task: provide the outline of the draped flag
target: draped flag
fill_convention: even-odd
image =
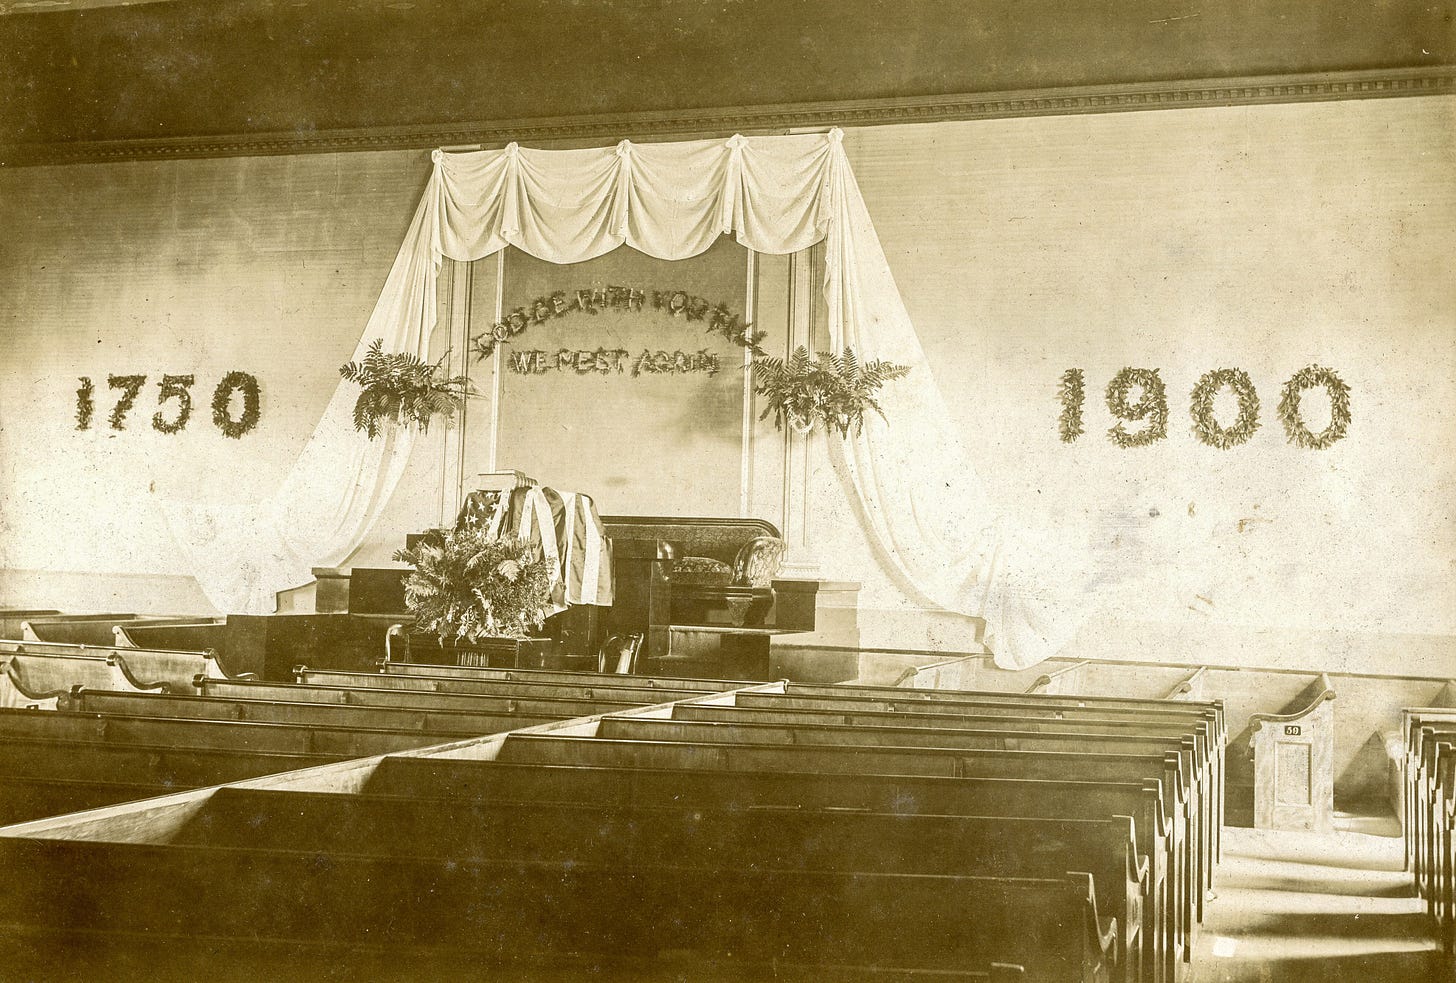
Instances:
[[[555,557],[548,615],[578,604],[609,606],[613,603],[611,545],[592,499],[584,494],[531,485],[508,491],[475,491],[468,496],[457,521],[458,528],[484,528],[491,537],[516,536],[538,547],[544,557]]]

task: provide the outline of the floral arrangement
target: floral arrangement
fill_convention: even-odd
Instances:
[[[538,548],[517,538],[493,538],[479,528],[448,530],[438,542],[424,541],[413,549],[399,550],[393,557],[416,568],[404,578],[406,606],[417,616],[416,630],[436,634],[442,642],[478,641],[482,636],[526,637],[544,622],[552,581],[553,564],[542,557]]]
[[[861,432],[866,410],[885,416],[874,396],[885,382],[901,378],[910,372],[910,367],[878,360],[861,363],[850,347],[841,354],[821,351],[816,359],[801,345],[786,360],[770,356],[754,360],[754,391],[767,399],[760,420],[772,414],[780,430],[786,423],[798,432],[808,433],[818,421],[828,430],[838,430],[842,436]]]
[[[353,415],[355,429],[365,431],[371,440],[378,436],[383,423],[416,424],[425,432],[434,418],[442,417],[448,427],[462,406],[464,398],[475,393],[465,375],[446,378],[435,377],[449,353],[434,363],[427,363],[411,353],[385,353],[382,349],[382,339],[375,339],[360,362],[351,361],[340,367],[340,376],[347,381],[359,383],[362,391],[355,404]]]

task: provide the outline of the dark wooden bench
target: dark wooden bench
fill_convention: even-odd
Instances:
[[[119,622],[137,620],[137,614],[130,613],[62,614],[56,613],[31,617],[21,621],[18,639],[30,641],[85,642],[92,639],[99,640],[97,644],[110,644],[113,638],[111,627]]]
[[[997,963],[1025,966],[1028,979],[1130,979],[1180,983],[1216,853],[1211,800],[1221,788],[1223,711],[1215,705],[956,692],[907,701],[878,688],[765,685],[733,689],[640,685],[601,675],[476,676],[366,673],[334,686],[198,679],[190,697],[95,695],[108,726],[141,742],[169,732],[155,725],[237,729],[281,753],[286,731],[422,738],[430,712],[512,718],[540,706],[584,711],[570,723],[393,752],[355,743],[369,758],[55,819],[0,836],[0,860],[40,872],[20,884],[27,898],[0,897],[0,943],[67,940],[105,960],[160,939],[185,939],[191,912],[227,910],[205,928],[217,950],[238,950],[254,969],[281,949],[367,960],[391,946],[386,976],[448,952],[461,968],[514,979],[557,970],[605,979],[774,977],[861,980],[970,978]],[[8,775],[12,781],[113,782],[89,759],[79,772]],[[90,744],[123,765],[118,753],[157,745],[108,744],[61,732],[59,745]],[[99,884],[46,885],[78,869],[106,871]],[[111,893],[142,899],[129,920]],[[21,746],[0,721],[0,752]],[[31,711],[31,716],[85,717],[87,713]],[[1433,768],[1451,759],[1435,741]],[[243,898],[267,896],[249,912]],[[569,921],[576,935],[551,934]],[[84,924],[66,911],[90,910]],[[175,709],[150,715],[147,703]]]
[[[523,680],[471,679],[452,677],[339,672],[298,667],[295,672],[298,682],[305,685],[349,687],[465,694],[525,696],[549,698],[593,699],[608,694],[640,704],[660,703],[693,695],[707,695],[723,691],[708,684],[694,689],[683,688],[667,692],[653,686],[636,684],[633,676],[595,675],[592,681],[567,683]]]
[[[1194,900],[1201,918],[1203,892],[1211,886],[1212,850],[1211,813],[1209,808],[1211,777],[1205,762],[1210,752],[1203,737],[1185,738],[1183,729],[1167,728],[1163,735],[1127,733],[1101,733],[1098,728],[1073,725],[1053,733],[1053,722],[1040,723],[1041,730],[1022,730],[1018,721],[1008,718],[999,729],[994,719],[978,730],[962,728],[931,729],[920,727],[872,728],[809,723],[795,724],[702,722],[609,716],[602,721],[596,733],[599,738],[634,740],[663,740],[708,743],[755,743],[804,746],[808,744],[973,749],[984,751],[1011,751],[1094,752],[1144,754],[1180,753],[1187,768],[1186,775],[1191,785],[1183,794],[1189,805],[1189,861],[1198,889]]]
[[[1406,714],[1409,739],[1413,744],[1406,782],[1406,793],[1412,828],[1407,834],[1417,893],[1426,901],[1427,909],[1436,922],[1440,939],[1449,957],[1456,948],[1456,720],[1447,720],[1442,712],[1427,708],[1409,710]]]
[[[1456,793],[1452,779],[1456,772],[1456,721],[1433,722],[1428,716],[1416,730],[1416,741],[1411,788],[1408,794],[1417,804],[1417,820],[1413,838],[1413,873],[1419,893],[1426,898],[1431,912],[1443,925],[1449,921],[1452,872],[1448,863],[1451,834],[1448,803]]]
[[[58,698],[76,684],[125,691],[137,691],[141,689],[120,667],[102,658],[75,658],[52,656],[37,656],[13,652],[0,653],[0,707],[30,707],[54,709]],[[150,689],[159,693],[163,687],[159,682]]]
[[[435,983],[682,983],[686,980],[710,980],[716,983],[824,983],[825,979],[850,983],[1023,983],[1028,979],[1022,966],[993,962],[980,969],[917,971],[870,966],[806,965],[777,960],[765,964],[739,960],[728,962],[702,954],[664,955],[656,959],[622,957],[609,963],[562,953],[533,957],[524,953],[511,960],[485,961],[478,951],[422,946],[379,945],[355,939],[343,942],[208,938],[202,945],[194,932],[122,935],[14,927],[0,936],[0,963],[19,978],[39,980],[54,976],[57,952],[65,953],[65,966],[75,979],[228,983],[255,983],[259,980],[405,980]]]
[[[360,940],[397,947],[404,959],[412,948],[450,949],[486,964],[558,959],[567,952],[591,965],[644,959],[702,960],[828,967],[871,967],[877,970],[961,970],[1015,958],[1033,980],[1106,981],[1115,960],[1116,926],[1099,914],[1089,875],[1080,873],[1052,879],[694,868],[654,864],[629,867],[520,862],[454,863],[398,857],[336,854],[319,864],[302,851],[12,837],[0,839],[0,864],[32,873],[0,893],[0,923],[34,924],[43,917],[50,930],[150,937],[179,935],[202,926],[210,937],[285,943]]]
[[[221,623],[195,617],[175,618],[151,616],[70,616],[61,615],[49,618],[28,619],[23,630],[23,638],[27,640],[98,647],[108,647],[121,644],[118,640],[124,629],[134,627],[145,630],[174,626],[217,625]],[[142,647],[196,648],[196,646],[157,646],[145,643]]]
[[[414,731],[331,727],[312,725],[79,713],[63,711],[35,711],[0,708],[0,737],[34,741],[87,742],[173,747],[179,749],[242,749],[277,753],[325,755],[338,758],[367,756],[420,747],[464,737],[480,736],[471,732],[448,734]]]
[[[325,686],[251,681],[198,678],[193,681],[196,694],[215,698],[323,703],[358,706],[405,707],[483,712],[520,713],[531,715],[552,716],[563,719],[634,708],[642,705],[641,701],[615,698],[616,694],[604,688],[600,698],[576,698],[450,693],[365,687]]]
[[[1020,694],[986,693],[975,691],[936,691],[904,690],[887,687],[826,687],[788,684],[783,694],[747,691],[734,694],[734,705],[747,708],[770,709],[794,709],[825,712],[861,712],[959,714],[1020,716],[1030,714],[1072,717],[1126,715],[1138,721],[1194,722],[1205,721],[1210,727],[1207,758],[1211,793],[1201,802],[1211,831],[1213,858],[1221,857],[1221,830],[1224,814],[1227,730],[1221,705],[1107,698],[1059,697],[1030,697]]]
[[[900,747],[702,743],[509,734],[500,748],[496,760],[542,764],[597,765],[681,769],[811,772],[830,772],[847,775],[924,775],[1064,779],[1070,775],[1082,780],[1135,782],[1147,778],[1163,784],[1162,804],[1169,832],[1163,869],[1167,870],[1172,911],[1170,959],[1185,960],[1192,954],[1189,944],[1196,925],[1197,861],[1186,808],[1186,784],[1180,780],[1178,755],[1143,755]]]
[[[1417,863],[1416,845],[1421,835],[1421,825],[1426,817],[1418,805],[1424,793],[1419,784],[1422,777],[1420,766],[1423,732],[1428,727],[1456,727],[1456,708],[1438,707],[1403,708],[1400,734],[1402,746],[1401,766],[1402,800],[1402,827],[1405,840],[1405,854],[1407,869],[1413,869]]]
[[[1142,909],[1149,865],[1137,855],[1131,817],[1090,820],[812,811],[710,810],[696,804],[622,807],[598,804],[408,798],[221,788],[169,841],[222,847],[272,847],[313,852],[383,854],[457,862],[524,861],[582,864],[649,865],[667,856],[681,866],[707,869],[734,868],[1007,877],[1060,877],[1072,869],[1092,873],[1099,909],[1119,924],[1118,979],[1140,979]]]
[[[662,806],[721,811],[767,810],[775,818],[799,811],[892,812],[898,815],[968,815],[1100,819],[1116,815],[1131,816],[1138,853],[1151,861],[1144,902],[1144,965],[1151,979],[1164,977],[1160,970],[1172,925],[1167,923],[1166,828],[1158,782],[1129,783],[935,777],[779,771],[757,772],[688,771],[631,767],[592,767],[516,764],[511,762],[395,757],[382,761],[362,791],[395,796],[446,796],[455,801],[513,801],[582,803],[598,806]]]
[[[408,730],[440,734],[489,734],[558,720],[554,715],[531,715],[508,712],[486,713],[464,710],[444,710],[407,707],[372,707],[306,702],[289,702],[113,692],[79,687],[59,699],[58,709],[104,714],[278,723],[375,729]]]
[[[1008,706],[987,707],[971,704],[954,704],[964,712],[866,711],[789,708],[777,704],[769,694],[737,694],[737,705],[705,704],[679,704],[672,709],[674,720],[727,723],[739,722],[793,726],[808,724],[869,731],[887,728],[908,732],[912,729],[961,731],[979,729],[1013,729],[1063,733],[1176,737],[1191,735],[1197,740],[1194,752],[1200,778],[1198,794],[1205,850],[1216,857],[1218,846],[1217,827],[1222,818],[1223,778],[1220,767],[1223,758],[1217,746],[1215,722],[1206,714],[1168,715],[1148,718],[1141,713],[1110,708],[1101,709],[1028,707],[1014,715]],[[1206,887],[1212,888],[1211,863]],[[1019,743],[1015,746],[1026,748],[1033,745]]]
[[[115,782],[155,785],[181,790],[231,782],[342,760],[340,755],[283,753],[234,748],[181,748],[170,745],[157,745],[27,738],[0,738],[0,777],[66,779],[82,782]]]
[[[647,675],[551,670],[475,667],[392,662],[385,660],[380,663],[380,671],[386,675],[424,676],[486,680],[607,685],[620,684],[664,690],[668,692],[713,690],[722,691],[761,684],[755,682]]]
[[[0,641],[0,659],[14,658],[30,685],[43,687],[53,693],[74,685],[105,686],[105,680],[113,680],[115,689],[165,690],[169,692],[188,692],[195,676],[202,675],[212,678],[227,678],[212,652],[144,649],[115,646],[98,647],[33,642],[13,643]],[[116,673],[95,666],[85,666],[82,662],[103,663],[116,668]]]
[[[195,651],[209,650],[221,654],[227,651],[227,626],[225,622],[199,620],[185,623],[168,623],[134,622],[114,626],[114,644],[125,647]]]

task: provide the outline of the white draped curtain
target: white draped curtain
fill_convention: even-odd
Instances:
[[[551,263],[579,263],[625,245],[654,257],[675,261],[700,254],[722,234],[759,253],[789,254],[824,241],[829,335],[832,347],[912,366],[907,379],[887,385],[880,398],[889,422],[871,415],[860,437],[828,439],[831,457],[883,562],[904,590],[921,603],[986,619],[986,641],[1003,667],[1024,667],[1055,653],[1082,621],[1087,572],[1070,567],[1066,557],[1087,555],[1022,528],[992,505],[959,438],[905,309],[835,128],[826,134],[752,137],[560,151],[519,148],[463,153],[434,152],[430,181],[354,357],[377,337],[387,350],[424,352],[435,314],[437,272],[442,259],[477,261],[511,245]],[[342,384],[279,493],[245,514],[178,505],[168,518],[206,593],[222,611],[272,611],[277,591],[309,582],[313,565],[337,565],[359,546],[396,484],[409,454],[412,433],[400,429],[373,443],[352,429],[353,385]]]

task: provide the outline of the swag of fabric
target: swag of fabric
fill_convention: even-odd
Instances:
[[[702,253],[722,234],[761,254],[789,254],[824,241],[829,335],[834,348],[912,366],[909,377],[886,387],[880,398],[891,425],[871,414],[861,436],[829,442],[831,458],[885,567],[913,600],[985,619],[986,641],[1001,666],[1019,669],[1052,655],[1080,625],[1084,579],[1059,560],[1067,554],[996,512],[961,445],[895,283],[842,146],[842,133],[753,137],[557,151],[506,146],[503,150],[433,154],[433,173],[354,358],[376,337],[390,350],[423,354],[435,316],[436,278],[442,260],[479,261],[510,244],[552,264],[582,263],[625,244],[653,257],[676,261]],[[276,591],[309,582],[313,565],[338,565],[360,544],[400,478],[413,436],[402,428],[373,443],[351,429],[352,389],[340,386],[288,479],[273,498],[241,516],[179,507],[169,518],[211,600],[225,611],[272,611]]]

